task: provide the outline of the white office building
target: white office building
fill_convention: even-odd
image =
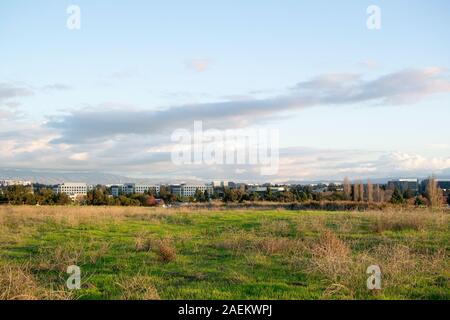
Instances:
[[[17,180],[0,180],[0,187],[17,186],[31,186],[32,184],[32,182],[31,181]]]
[[[148,185],[138,184],[136,185],[135,186],[135,193],[142,194],[151,192],[152,194],[159,195],[160,191],[160,186],[158,185]]]
[[[214,189],[215,188],[223,188],[228,187],[228,181],[213,181],[212,185]]]
[[[284,187],[274,187],[256,186],[251,186],[253,187],[249,187],[247,190],[248,193],[264,193],[269,191],[269,190],[273,193],[283,192],[287,189]]]
[[[87,195],[88,191],[92,190],[92,186],[85,183],[65,183],[58,185],[54,190],[58,193],[62,193],[66,194],[70,196],[74,196]]]
[[[121,193],[128,195],[133,194],[142,194],[151,192],[152,193],[156,195],[159,195],[160,191],[160,186],[158,185],[136,184],[134,183],[125,183],[127,184],[119,185],[115,185],[111,186],[111,193],[114,197],[118,197]]]
[[[185,197],[189,197],[194,196],[197,190],[200,190],[203,194],[206,190],[211,196],[213,193],[213,185],[201,184],[182,184],[178,185],[171,185],[170,188],[172,194],[179,196]]]

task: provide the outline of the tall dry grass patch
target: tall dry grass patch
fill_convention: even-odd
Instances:
[[[231,251],[235,255],[246,255],[256,252],[263,255],[286,254],[298,254],[304,252],[305,246],[301,239],[295,239],[287,237],[275,236],[269,233],[264,236],[262,236],[260,231],[257,233],[241,230],[237,230],[235,231],[230,231],[222,234],[221,238],[213,246],[217,248]]]
[[[32,259],[37,269],[42,270],[50,270],[64,272],[66,271],[67,266],[74,265],[96,264],[99,259],[106,255],[110,248],[110,243],[104,241],[99,242],[89,238],[84,240],[70,240],[64,243],[57,245],[54,247],[40,247],[37,252],[35,257]]]
[[[351,257],[351,251],[348,245],[331,231],[326,229],[321,235],[318,240],[313,243],[309,249],[310,257],[310,271],[322,274],[331,279],[335,280],[349,272]]]
[[[146,233],[140,233],[135,236],[135,252],[155,252],[161,262],[167,263],[176,260],[176,251],[175,247],[173,243],[173,239],[167,238],[156,238]]]
[[[45,288],[39,285],[32,273],[30,272],[31,266],[28,264],[19,266],[8,264],[0,264],[0,300],[69,300],[73,299],[73,294],[65,289],[56,290]]]
[[[29,271],[29,268],[26,266],[20,267],[7,264],[8,265],[0,265],[0,300],[38,300],[40,295],[39,289],[36,283],[34,278]]]
[[[33,206],[0,206],[0,225],[34,225],[38,223],[52,223],[67,226],[77,226],[81,224],[97,224],[107,222],[120,222],[128,218],[139,220],[139,219],[158,220],[163,219],[180,211],[176,210],[160,208],[134,207],[116,207],[110,206],[104,207],[74,206],[43,206],[39,207]]]
[[[370,212],[365,215],[372,221],[371,230],[376,233],[382,233],[386,231],[392,231],[396,232],[409,230],[422,232],[425,231],[445,231],[449,229],[449,215],[441,212],[431,212],[426,210],[408,211],[400,211],[389,210],[376,213]]]
[[[152,280],[148,276],[137,275],[132,277],[123,277],[116,283],[119,288],[121,292],[120,299],[123,300],[161,300],[157,290],[153,284]]]

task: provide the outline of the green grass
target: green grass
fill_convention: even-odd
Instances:
[[[64,208],[0,207],[0,266],[13,266],[24,269],[37,285],[35,290],[50,290],[63,289],[68,275],[64,272],[68,265],[75,264],[82,268],[82,289],[72,292],[68,297],[79,299],[138,299],[151,298],[172,299],[450,299],[450,265],[449,252],[450,242],[449,215],[445,213],[411,212],[369,213],[274,211],[185,211],[137,208]],[[367,291],[365,269],[372,264],[380,265],[383,279],[382,290],[375,293]],[[165,261],[161,258],[161,245],[175,251],[176,255]],[[144,249],[135,247],[138,241],[149,244]],[[36,298],[44,298],[36,293]]]

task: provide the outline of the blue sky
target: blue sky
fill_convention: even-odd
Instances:
[[[446,171],[450,166],[450,144],[448,140],[450,43],[447,39],[450,28],[450,3],[446,1],[233,1],[50,1],[0,0],[0,142],[0,159],[4,167],[98,170],[137,176],[211,179],[228,177],[245,180],[260,179],[251,169],[221,168],[171,168],[162,154],[142,151],[150,146],[167,144],[163,137],[152,131],[136,136],[131,119],[129,132],[110,132],[110,137],[88,143],[76,140],[80,115],[89,111],[93,119],[107,119],[111,114],[132,111],[137,114],[176,108],[182,120],[167,124],[168,133],[177,125],[192,126],[186,114],[186,123],[182,122],[185,105],[209,104],[214,109],[217,102],[229,102],[239,114],[241,101],[270,100],[292,96],[297,86],[321,77],[336,74],[357,75],[361,84],[351,90],[363,90],[373,82],[381,93],[377,99],[347,99],[344,103],[318,99],[325,93],[340,101],[341,97],[316,84],[310,94],[321,101],[312,105],[278,109],[278,103],[261,119],[257,108],[248,113],[242,112],[242,120],[280,130],[281,150],[297,150],[298,154],[283,158],[279,179],[294,178],[300,179],[383,176],[388,175],[413,175]],[[81,30],[68,30],[66,8],[73,3],[81,8]],[[381,7],[381,30],[368,30],[366,8],[372,4]],[[124,116],[108,122],[112,126],[127,127]],[[224,117],[221,123],[222,128],[234,127],[233,119]],[[114,156],[127,145],[128,156]],[[380,84],[390,76],[397,81]],[[408,81],[407,91],[403,87],[403,79]],[[90,137],[103,134],[94,130]]]

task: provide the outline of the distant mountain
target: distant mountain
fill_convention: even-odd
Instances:
[[[131,182],[132,183],[147,183],[151,184],[170,183],[201,183],[210,182],[215,179],[207,181],[188,179],[164,177],[158,178],[135,178],[114,174],[90,171],[63,171],[49,170],[27,169],[22,169],[0,168],[0,180],[5,179],[14,179],[31,181],[36,183],[51,184],[56,184],[66,182],[85,182],[91,184],[115,184]],[[278,184],[302,184],[335,183],[340,183],[341,181],[333,179],[328,180],[297,180],[279,181]],[[374,184],[384,184],[388,181],[401,177],[391,177],[389,178],[374,178],[370,180]],[[439,179],[450,179],[450,173],[448,169],[435,177]],[[419,180],[426,179],[426,176],[418,176]],[[406,178],[413,178],[413,176],[406,176]],[[261,181],[258,183],[264,183],[267,181]],[[368,180],[362,179],[363,183]],[[234,181],[238,183],[243,181]]]
[[[374,184],[385,184],[389,181],[398,179],[403,178],[416,178],[420,181],[429,178],[425,176],[411,176],[407,175],[409,176],[381,178],[370,178],[371,183]],[[330,179],[331,180],[305,180],[301,181],[295,180],[290,180],[283,183],[290,184],[298,184],[302,185],[326,183],[342,183],[342,181]],[[436,175],[434,176],[438,179],[450,179],[450,175],[449,175],[445,173],[441,175]],[[364,183],[366,183],[368,179],[359,179]],[[351,183],[354,180],[350,179]]]
[[[142,183],[156,183],[156,181],[152,181],[152,179],[147,179],[131,178],[113,174],[96,172],[68,171],[33,170],[29,169],[4,169],[0,168],[0,180],[5,179],[15,179],[24,180],[46,184],[56,184],[66,182],[85,182],[91,184],[112,184],[129,182]]]

